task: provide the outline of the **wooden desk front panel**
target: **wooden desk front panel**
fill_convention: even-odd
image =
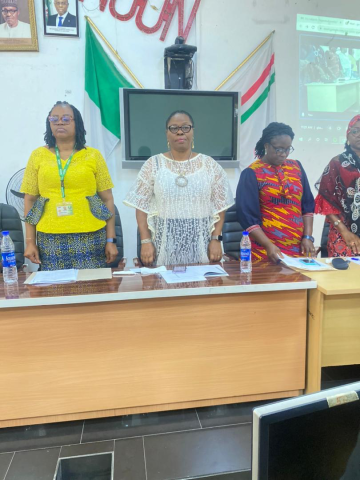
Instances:
[[[134,408],[139,410],[166,409],[181,402],[190,407],[194,401],[204,400],[204,404],[215,404],[211,400],[242,396],[304,389],[306,337],[306,290],[292,291],[157,299],[31,308],[4,309],[0,318],[0,386],[0,426],[9,426],[9,419],[28,419],[26,423],[34,423],[34,418],[59,416],[56,420],[75,418],[68,415],[80,412],[99,412],[99,416],[112,415],[119,409]],[[77,418],[87,418],[85,413]]]
[[[360,364],[360,298],[358,294],[356,295],[348,295],[324,296],[324,305],[322,343],[322,357],[321,366],[330,366]]]

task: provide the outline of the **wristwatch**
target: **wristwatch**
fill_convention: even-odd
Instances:
[[[211,238],[211,240],[215,240],[222,241],[223,239],[222,235],[212,235]]]
[[[109,243],[115,243],[116,245],[117,241],[117,238],[107,238],[106,242]]]
[[[302,239],[306,239],[310,240],[313,244],[314,243],[314,239],[315,240],[313,236],[308,235],[304,235],[303,234]]]

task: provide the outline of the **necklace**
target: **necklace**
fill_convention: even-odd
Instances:
[[[177,186],[182,187],[186,187],[188,183],[188,180],[182,173],[176,177],[175,182]],[[190,154],[188,159],[187,162],[189,165],[190,158],[192,154],[192,150],[190,150]],[[173,161],[175,161],[171,151],[170,149],[170,154]]]

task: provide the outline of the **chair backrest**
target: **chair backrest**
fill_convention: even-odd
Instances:
[[[123,234],[121,221],[120,217],[119,212],[116,206],[115,207],[115,233],[117,240],[118,255],[114,262],[110,264],[107,264],[107,267],[112,268],[116,268],[122,259],[124,255],[124,249]]]
[[[225,219],[222,231],[224,253],[236,259],[239,259],[240,253],[240,241],[241,243],[243,229],[238,220],[236,210],[236,203],[228,209],[225,215]]]
[[[320,249],[321,255],[321,257],[328,257],[328,251],[327,246],[330,223],[325,220],[322,232]]]
[[[1,232],[8,230],[11,238],[14,244],[17,268],[21,268],[24,263],[24,239],[22,223],[19,215],[17,211],[13,206],[1,203],[0,202],[0,243],[2,239]]]

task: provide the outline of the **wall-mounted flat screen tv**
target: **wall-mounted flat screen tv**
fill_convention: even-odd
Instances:
[[[169,115],[176,110],[184,110],[190,113],[194,120],[194,132],[195,146],[194,151],[209,155],[219,161],[236,161],[238,157],[238,92],[193,91],[175,90],[121,89],[120,93],[121,127],[121,132],[123,159],[129,162],[146,161],[150,156],[167,151],[167,144],[165,122]]]

